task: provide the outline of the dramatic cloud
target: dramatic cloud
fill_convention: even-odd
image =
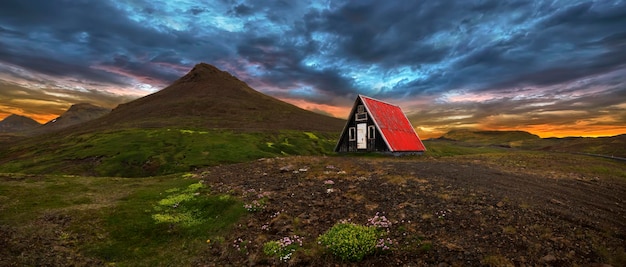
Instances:
[[[604,135],[626,133],[626,1],[598,1],[569,0],[541,1],[466,0],[448,1],[225,1],[67,1],[29,1],[7,0],[0,5],[0,117],[8,113],[30,114],[56,113],[59,109],[44,109],[19,103],[67,103],[85,101],[111,106],[159,90],[182,75],[198,62],[207,62],[232,73],[258,90],[307,109],[342,117],[346,115],[356,95],[363,94],[401,105],[422,136],[435,136],[452,128],[511,129],[527,130],[542,135]],[[11,94],[18,88],[28,94]]]

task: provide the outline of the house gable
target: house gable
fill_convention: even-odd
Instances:
[[[425,151],[425,147],[406,116],[399,107],[391,104],[364,96],[360,96],[363,100],[377,127],[381,131],[384,138],[391,151],[396,151],[400,152],[409,151]]]
[[[425,147],[419,138],[406,117],[399,107],[388,103],[364,96],[359,95],[355,101],[347,122],[343,130],[335,149],[336,152],[350,152],[365,151],[388,152],[420,152],[425,151]]]

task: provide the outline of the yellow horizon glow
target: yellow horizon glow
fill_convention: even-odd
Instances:
[[[2,119],[0,119],[0,121],[13,114],[28,117],[36,121],[41,124],[43,124],[48,122],[60,116],[60,114],[38,114],[16,111],[12,113],[0,113],[0,117],[2,117]]]

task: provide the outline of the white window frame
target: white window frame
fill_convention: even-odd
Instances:
[[[356,128],[354,127],[349,127],[348,131],[349,133],[349,141],[356,141]]]
[[[370,125],[369,127],[368,125],[368,139],[373,139],[377,138],[374,136],[376,135],[375,132],[376,132],[375,127],[374,125]]]
[[[355,115],[355,121],[367,121],[367,113],[358,113],[356,114]]]

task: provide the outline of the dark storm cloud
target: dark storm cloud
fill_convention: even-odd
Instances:
[[[449,2],[439,1],[423,1],[421,2],[393,2],[383,5],[379,5],[375,2],[356,2],[352,4],[348,4],[335,11],[326,11],[321,14],[324,18],[308,23],[311,31],[322,31],[338,36],[338,52],[361,62],[383,64],[389,66],[394,66],[404,64],[416,64],[439,61],[449,51],[430,46],[425,46],[420,42],[427,36],[448,24],[446,17],[442,17],[433,12],[420,12],[420,10],[447,9],[453,8]]]
[[[36,5],[22,1],[4,1],[0,10],[0,24],[6,25],[0,33],[0,61],[20,66],[38,72],[50,75],[73,76],[104,82],[122,84],[126,82],[119,74],[91,68],[94,65],[107,65],[124,68],[126,73],[144,77],[150,77],[161,85],[162,81],[171,82],[180,76],[181,72],[163,71],[145,62],[154,62],[165,52],[173,48],[200,54],[204,48],[217,52],[223,51],[222,45],[196,39],[190,32],[165,31],[129,19],[130,14],[105,1],[88,2],[82,1],[42,1]],[[157,11],[152,8],[145,8],[140,11],[151,15]],[[169,58],[168,62],[183,62],[183,56],[177,60]],[[200,14],[201,9],[195,8],[189,12]],[[122,57],[126,57],[123,64],[118,61]],[[19,36],[16,32],[21,32],[23,36]]]
[[[244,4],[242,3],[243,4],[239,4],[233,7],[232,12],[238,16],[246,16],[250,15],[255,12],[254,11],[252,7]]]
[[[440,70],[435,69],[427,80],[415,80],[398,89],[398,94],[406,94],[406,90],[423,93],[428,88],[436,88],[443,91],[465,85],[478,84],[480,88],[492,89],[523,84],[550,85],[623,67],[625,54],[621,40],[620,26],[626,25],[626,15],[621,11],[611,11],[610,20],[599,14],[609,9],[600,5],[593,10],[591,3],[583,3],[570,7],[547,6],[542,2],[518,2],[486,1],[479,5],[468,1],[449,2],[420,2],[411,7],[404,4],[388,4],[384,7],[362,4],[355,6],[347,5],[333,13],[327,14],[327,20],[315,18],[314,22],[323,20],[324,24],[312,23],[314,30],[325,30],[344,37],[339,44],[343,53],[359,61],[380,64],[391,67],[401,65],[417,66],[434,62],[453,62]],[[512,21],[524,27],[499,34],[484,24],[493,21],[493,14],[506,14],[518,11],[518,18]],[[458,44],[438,47],[434,44],[426,41],[438,32],[448,32],[452,38],[447,40]],[[488,40],[474,40],[472,36],[478,36],[492,31],[494,35],[503,35],[507,37],[495,42],[480,42]],[[593,44],[593,40],[606,39],[604,43]],[[610,10],[626,10],[620,7],[614,7]],[[568,63],[576,60],[577,66]]]
[[[554,119],[569,123],[576,118],[566,119],[566,110],[585,109],[588,116],[605,116],[608,109],[617,114],[622,114],[623,101],[615,100],[625,91],[623,73],[626,68],[626,1],[557,0],[553,1],[502,0],[432,1],[241,1],[228,0],[208,2],[168,1],[26,1],[8,0],[0,2],[0,67],[4,66],[6,77],[56,87],[55,78],[96,83],[98,88],[109,88],[113,85],[136,93],[136,87],[152,87],[146,93],[159,89],[181,76],[198,62],[208,62],[237,75],[255,88],[277,97],[334,106],[349,105],[356,94],[364,94],[390,101],[428,99],[429,106],[411,105],[412,112],[425,121],[435,124],[476,125],[484,122],[509,124],[518,119],[529,123]],[[624,123],[623,114],[610,118]],[[528,115],[529,120],[521,119],[514,112]],[[588,110],[596,108],[606,113]],[[71,83],[84,87],[80,82]]]

